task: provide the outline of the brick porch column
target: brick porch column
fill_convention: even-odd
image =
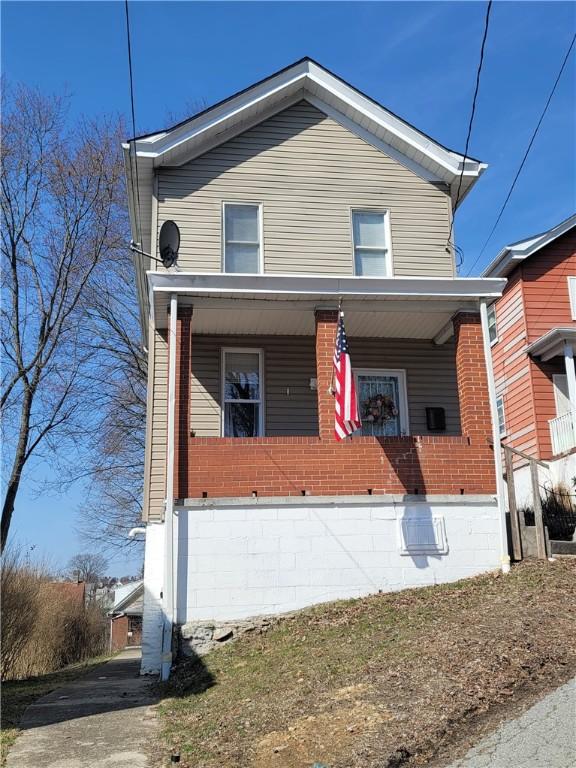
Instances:
[[[191,346],[193,306],[178,306],[176,337],[176,384],[175,425],[174,478],[174,493],[176,498],[187,498],[188,480],[188,451],[191,428]]]
[[[315,314],[316,326],[316,359],[319,436],[325,440],[335,440],[334,431],[334,399],[329,390],[332,380],[333,358],[338,318],[338,310],[317,310]]]
[[[492,437],[491,414],[480,315],[475,313],[459,313],[453,319],[456,344],[456,365],[462,434],[471,438],[471,442],[486,444]]]

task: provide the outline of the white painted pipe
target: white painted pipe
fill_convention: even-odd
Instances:
[[[505,489],[503,473],[502,451],[500,445],[500,437],[496,399],[496,393],[492,361],[491,346],[489,336],[487,306],[486,300],[481,300],[480,305],[481,324],[482,328],[484,353],[488,387],[490,411],[491,415],[496,486],[500,521],[500,535],[501,569],[503,573],[510,573],[510,558],[508,548],[508,539],[506,521],[506,510]]]
[[[178,302],[176,294],[171,294],[170,303],[168,389],[167,448],[166,490],[165,511],[165,560],[163,602],[164,624],[162,650],[161,678],[166,681],[169,677],[172,661],[172,630],[174,618],[174,517],[174,470],[176,379],[176,343]]]
[[[136,535],[141,535],[139,534],[145,535],[146,533],[146,528],[142,527],[133,527],[128,533],[128,538],[135,538]]]

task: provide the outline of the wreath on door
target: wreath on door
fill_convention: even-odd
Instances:
[[[390,396],[382,394],[378,394],[365,400],[362,404],[362,420],[368,422],[376,424],[382,424],[398,416],[398,408]]]

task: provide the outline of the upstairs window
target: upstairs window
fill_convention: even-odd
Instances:
[[[495,303],[493,303],[487,308],[488,326],[489,337],[491,345],[495,344],[498,340],[497,324],[496,317],[496,310]]]
[[[261,208],[260,204],[225,203],[223,209],[223,268],[225,273],[239,273],[254,274],[262,272],[262,243]]]
[[[568,276],[568,287],[570,300],[571,312],[571,316],[573,320],[576,320],[576,276]]]
[[[386,276],[391,274],[390,261],[390,244],[388,212],[382,212],[353,210],[352,215],[352,220],[354,259],[355,274],[361,276]]]

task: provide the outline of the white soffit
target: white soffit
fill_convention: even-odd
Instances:
[[[315,320],[313,308],[297,310],[269,309],[262,309],[251,311],[241,308],[213,309],[195,305],[193,319],[193,334],[230,335],[274,335],[315,336]],[[349,337],[368,337],[422,339],[432,339],[449,320],[453,312],[441,312],[429,313],[419,308],[418,311],[406,311],[366,312],[350,309],[346,311],[346,329]]]
[[[576,323],[574,327],[560,327],[554,328],[532,343],[526,349],[527,353],[545,362],[554,357],[559,356],[564,354],[564,347],[567,344],[573,348],[576,343]]]

